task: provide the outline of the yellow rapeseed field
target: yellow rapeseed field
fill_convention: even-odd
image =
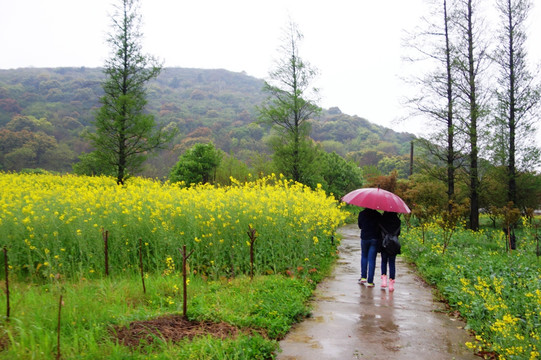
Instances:
[[[276,273],[300,266],[316,268],[322,259],[330,256],[333,249],[330,240],[338,226],[344,222],[347,215],[336,200],[320,189],[314,190],[276,175],[246,183],[236,183],[227,187],[204,185],[188,188],[143,178],[131,178],[125,186],[118,186],[112,177],[95,177],[1,173],[0,181],[0,242],[8,250],[11,271],[16,274],[48,278],[63,276],[99,276],[104,273],[104,240],[107,233],[110,269],[117,273],[139,269],[139,252],[141,243],[145,271],[166,271],[175,263],[181,263],[179,250],[184,245],[193,253],[190,259],[191,271],[209,276],[228,276],[249,271],[249,238],[247,233],[250,228],[256,229],[255,254],[255,270],[260,273]]]

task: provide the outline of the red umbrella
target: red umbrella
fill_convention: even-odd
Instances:
[[[344,196],[342,197],[342,201],[357,206],[379,210],[401,213],[410,213],[411,211],[404,201],[400,197],[393,193],[379,188],[363,188],[352,191]]]

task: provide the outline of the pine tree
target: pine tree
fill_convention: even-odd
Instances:
[[[102,106],[97,113],[95,120],[96,132],[89,136],[95,149],[93,158],[98,160],[102,167],[114,170],[118,184],[123,184],[126,177],[140,170],[150,151],[161,147],[172,139],[174,132],[165,133],[162,129],[156,129],[153,115],[144,112],[144,108],[147,103],[145,85],[159,74],[161,70],[161,65],[158,60],[151,56],[142,54],[141,43],[142,34],[140,30],[141,17],[138,13],[138,0],[122,0],[112,18],[113,29],[107,40],[111,48],[111,56],[106,62],[104,71],[107,78],[102,85],[105,93],[100,100]]]

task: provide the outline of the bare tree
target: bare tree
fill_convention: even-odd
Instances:
[[[483,87],[483,73],[487,70],[488,62],[488,46],[481,36],[483,32],[483,22],[478,13],[478,7],[479,0],[457,0],[456,16],[457,56],[455,62],[458,76],[456,81],[460,106],[462,111],[459,117],[461,121],[460,128],[464,131],[467,138],[469,147],[468,152],[469,162],[468,166],[470,201],[470,221],[469,225],[472,230],[479,230],[479,200],[480,188],[479,171],[480,133],[484,120],[487,116],[486,101],[487,103],[486,91]]]
[[[454,64],[455,50],[452,43],[451,34],[452,21],[447,0],[433,2],[433,13],[431,18],[439,19],[435,22],[425,20],[426,28],[417,32],[414,38],[409,41],[409,45],[434,65],[435,69],[418,80],[418,87],[421,92],[419,96],[410,100],[416,110],[427,117],[434,132],[429,139],[420,139],[421,143],[438,162],[446,165],[445,177],[440,171],[435,173],[438,178],[447,184],[449,211],[452,211],[452,200],[454,199],[456,170],[462,158],[461,151],[457,150],[456,140],[455,109],[455,102],[456,98]]]
[[[496,6],[500,15],[499,38],[499,45],[494,56],[499,72],[496,96],[498,104],[496,116],[494,120],[495,136],[494,156],[497,162],[507,167],[508,174],[508,200],[517,205],[517,155],[523,164],[530,167],[539,164],[539,149],[534,145],[533,138],[536,128],[536,119],[532,110],[540,104],[540,85],[534,83],[534,78],[528,68],[525,44],[526,38],[525,23],[532,6],[531,0],[497,0]],[[532,160],[538,163],[532,165]],[[516,143],[519,137],[521,142]]]

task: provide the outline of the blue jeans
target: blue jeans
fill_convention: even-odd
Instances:
[[[389,278],[391,279],[395,279],[396,270],[395,265],[396,255],[392,256],[388,255],[385,251],[381,251],[381,274],[386,276],[387,272],[387,263],[389,266]]]
[[[374,279],[375,267],[377,252],[377,239],[371,239],[365,240],[361,239],[361,278],[366,278],[368,283],[374,283]]]

